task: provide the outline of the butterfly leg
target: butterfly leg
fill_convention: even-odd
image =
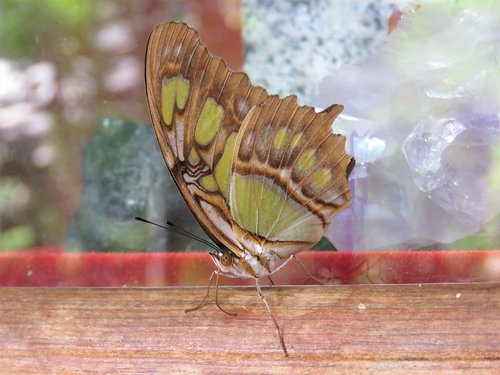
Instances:
[[[215,302],[218,308],[223,312],[229,315],[235,316],[237,315],[236,313],[232,313],[225,310],[219,305],[218,300],[218,296],[219,276],[220,274],[218,270],[214,270],[216,271],[213,271],[210,277],[208,285],[206,294],[202,301],[201,301],[199,305],[198,305],[193,308],[185,309],[185,313],[191,312],[197,310],[201,308],[205,305],[207,304],[207,300],[209,296],[211,285],[213,280],[213,276],[216,275],[216,283]]]
[[[218,294],[219,276],[220,274],[218,270],[215,270],[217,271],[213,271],[217,274],[216,279],[216,285],[215,298],[215,302],[218,308],[223,312],[229,315],[236,316],[237,314],[238,313],[229,312],[224,309],[219,305],[218,298]]]
[[[272,286],[276,285],[274,281],[272,279],[270,275],[267,276],[267,277],[271,285],[274,285]]]
[[[288,357],[288,353],[285,344],[282,333],[275,317],[268,303],[261,290],[260,284],[258,279],[256,279],[256,286],[258,294],[261,299],[265,305],[268,312],[274,324],[277,331],[282,349],[286,357]]]
[[[186,313],[194,311],[199,309],[205,305],[207,300],[209,296],[211,286],[214,274],[218,271],[213,271],[209,279],[209,281],[206,294],[202,301],[201,300],[200,304],[193,308],[185,309],[184,312]]]

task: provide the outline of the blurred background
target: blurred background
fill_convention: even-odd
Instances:
[[[155,24],[172,20],[187,22],[198,30],[204,42],[213,53],[224,58],[232,69],[241,69],[243,60],[240,27],[240,5],[238,0],[189,1],[183,0],[104,0],[0,0],[0,251],[38,247],[60,247],[64,243],[65,233],[77,207],[82,189],[81,151],[83,146],[92,136],[102,118],[116,118],[150,123],[144,88],[144,57],[148,36]]]
[[[418,130],[422,115],[449,102],[485,109],[462,95],[431,97],[422,89],[426,84],[435,89],[436,82],[409,82],[413,79],[432,79],[445,84],[445,91],[455,90],[448,77],[434,75],[452,54],[440,53],[442,45],[455,46],[459,56],[454,60],[460,88],[471,79],[485,81],[487,90],[478,85],[472,96],[484,92],[498,99],[498,32],[498,26],[476,27],[483,14],[491,14],[489,9],[472,17],[467,34],[453,31],[464,28],[462,15],[475,15],[465,7],[457,12],[456,4],[477,4],[472,0],[441,0],[437,7],[411,7],[406,13],[418,16],[405,21],[393,0],[321,0],[276,2],[257,0],[0,0],[0,285],[203,285],[214,268],[206,254],[133,254],[139,251],[207,250],[201,244],[132,220],[135,215],[161,221],[166,218],[200,236],[205,236],[184,203],[164,166],[150,122],[144,86],[144,55],[149,34],[155,25],[169,21],[184,21],[197,30],[211,54],[222,57],[233,70],[247,70],[253,82],[264,86],[276,94],[299,93],[299,101],[322,108],[332,103],[345,103],[344,118],[336,119],[334,129],[358,130],[359,148],[348,142],[357,160],[357,170],[350,176],[356,204],[336,217],[329,239],[321,249],[336,247],[347,252],[302,254],[312,273],[341,283],[375,282],[392,283],[411,282],[496,281],[500,276],[500,253],[479,251],[500,248],[500,215],[471,230],[450,224],[452,219],[463,220],[468,196],[459,191],[454,202],[464,209],[452,215],[454,207],[438,208],[447,215],[439,221],[435,211],[423,212],[419,221],[436,233],[436,238],[416,235],[412,207],[427,207],[416,199],[417,193],[426,199],[431,195],[416,186],[400,146],[396,151],[392,137],[404,138]],[[480,195],[499,200],[500,182],[500,120],[497,99],[490,101],[493,115],[480,122],[498,136],[456,140],[464,158],[450,157],[459,161],[457,171],[480,173],[483,180],[466,177],[466,181],[488,181],[489,193]],[[303,270],[291,268],[277,282],[304,282]],[[475,250],[449,253],[432,251],[361,253],[365,250],[406,250]],[[128,254],[60,254],[60,250],[86,252],[132,252]],[[470,53],[462,48],[464,36],[470,36],[477,45]],[[433,160],[435,148],[431,143],[428,149],[416,149]],[[443,242],[447,230],[457,228],[463,231]],[[500,206],[485,201],[483,205],[495,214]],[[441,141],[424,132],[419,139]],[[415,105],[417,99],[431,106]],[[389,128],[386,114],[396,128]],[[244,65],[242,34],[246,53]],[[463,61],[462,53],[472,55]],[[320,81],[331,74],[331,81]]]
[[[405,29],[384,46],[387,59],[386,77],[371,68],[379,63],[349,67],[341,63],[362,61],[387,41],[390,30],[395,28],[401,15],[396,1],[380,0],[293,1],[273,2],[257,0],[0,0],[0,251],[35,248],[62,248],[70,237],[75,241],[65,249],[77,251],[204,250],[199,243],[176,242],[180,237],[148,228],[131,220],[136,214],[159,220],[175,217],[177,224],[203,237],[201,227],[191,228],[194,220],[177,193],[161,160],[151,128],[144,87],[144,58],[148,36],[154,26],[165,21],[184,21],[197,30],[212,54],[223,58],[233,70],[243,70],[242,28],[246,44],[246,70],[254,82],[280,94],[299,93],[299,101],[323,107],[335,102],[345,104],[345,114],[365,119],[350,128],[366,131],[356,158],[359,181],[354,185],[359,195],[365,185],[363,168],[375,166],[374,162],[382,153],[379,148],[382,139],[390,146],[392,135],[400,136],[403,121],[413,128],[418,122],[416,107],[426,114],[428,107],[415,105],[415,97],[400,92],[422,93],[422,82],[412,83],[417,89],[408,90],[408,78],[421,68],[431,67],[419,77],[432,78],[442,60],[440,45],[456,45],[461,54],[463,44],[451,27],[464,28],[454,7],[458,4],[477,4],[473,1],[441,0],[442,7],[419,9],[420,16],[406,22]],[[479,201],[492,212],[486,225],[480,220],[464,230],[460,222],[453,236],[446,236],[452,218],[460,220],[471,210],[464,204],[468,195],[457,191],[453,201],[462,211],[447,207],[438,227],[435,211],[422,210],[420,220],[434,236],[421,238],[413,232],[418,226],[408,218],[409,206],[426,207],[416,201],[416,192],[427,200],[427,191],[414,186],[397,188],[392,179],[373,182],[366,197],[338,216],[329,238],[342,250],[434,249],[493,249],[499,247],[500,227],[497,204],[490,204],[483,199],[485,195],[495,200],[500,187],[498,142],[486,147],[475,138],[459,143],[470,161],[470,145],[477,145],[477,156],[468,168],[475,173],[488,169],[491,192],[475,189]],[[471,56],[486,56],[487,67],[476,76],[483,77],[485,71],[493,77],[498,70],[498,63],[489,51],[495,48],[494,24],[478,37],[472,33],[477,45]],[[378,118],[368,121],[370,113],[355,113],[356,101],[369,102],[389,113],[398,129],[388,128],[385,135],[376,132],[374,124],[385,127],[387,120]],[[402,153],[398,151],[396,162],[390,161],[387,170],[397,176],[404,175],[395,166],[409,169]],[[334,74],[340,65],[338,79],[318,96],[318,83],[325,76]],[[381,228],[370,229],[364,224],[374,216],[364,209],[377,205]],[[391,91],[396,84],[395,67],[396,56],[403,56],[400,68],[408,72],[398,78],[404,90]],[[499,117],[490,110],[488,121],[480,118],[498,137]],[[384,97],[384,89],[397,110],[374,101]],[[456,60],[456,70],[470,78],[460,55]],[[493,98],[498,98],[496,80],[486,79]],[[461,93],[458,97],[474,108],[481,107]],[[356,226],[351,224],[357,206],[362,209]],[[108,123],[122,133],[104,132]],[[475,60],[466,60],[474,73],[478,68]],[[402,96],[406,101],[406,110],[397,102]],[[335,123],[338,130],[346,120],[339,118]],[[459,163],[457,168],[466,172],[467,163]],[[377,154],[372,159],[362,160],[369,152]],[[137,136],[136,129],[152,133]],[[167,197],[157,200],[148,198],[159,195]],[[414,181],[409,173],[405,183]],[[438,102],[446,102],[441,92]],[[402,230],[399,224],[405,224],[409,229]],[[409,15],[421,5],[409,9]],[[106,143],[116,135],[115,143]],[[355,236],[364,241],[353,242]],[[91,204],[84,197],[93,197]],[[481,207],[472,200],[472,207]],[[449,84],[448,76],[441,81]],[[404,234],[402,239],[391,237]]]

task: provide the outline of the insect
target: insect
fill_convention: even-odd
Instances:
[[[344,107],[334,104],[318,114],[312,107],[298,106],[296,96],[280,97],[268,94],[264,88],[252,85],[245,73],[231,71],[223,60],[211,55],[201,41],[196,31],[182,23],[165,23],[157,26],[150,35],[146,56],[146,87],[148,104],[154,128],[165,162],[179,189],[194,215],[216,245],[210,254],[217,268],[210,278],[207,295],[200,305],[188,311],[197,309],[205,305],[214,274],[217,287],[219,276],[255,279],[257,291],[274,323],[283,352],[288,355],[280,328],[267,301],[262,292],[259,281],[280,269],[298,252],[309,249],[320,240],[333,215],[350,204],[351,194],[347,179],[355,160],[345,152],[345,137],[332,133],[331,124]]]

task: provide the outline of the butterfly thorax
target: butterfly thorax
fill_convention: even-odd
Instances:
[[[276,270],[276,266],[280,263],[281,258],[265,247],[265,240],[259,239],[247,233],[244,243],[252,245],[248,247],[241,248],[236,251],[226,248],[222,249],[218,252],[210,253],[215,264],[225,276],[240,278],[258,278],[272,274]]]

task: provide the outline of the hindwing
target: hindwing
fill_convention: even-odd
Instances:
[[[273,96],[264,103],[252,109],[245,119],[238,135],[233,156],[230,192],[230,209],[235,224],[232,229],[239,234],[238,238],[243,241],[250,236],[244,232],[250,232],[262,246],[282,259],[300,251],[311,247],[320,240],[333,215],[351,203],[351,193],[347,178],[354,165],[354,159],[345,153],[345,137],[332,133],[331,124],[341,111],[343,107],[339,105],[334,105],[317,114],[311,106],[297,106],[295,95],[283,99]]]

